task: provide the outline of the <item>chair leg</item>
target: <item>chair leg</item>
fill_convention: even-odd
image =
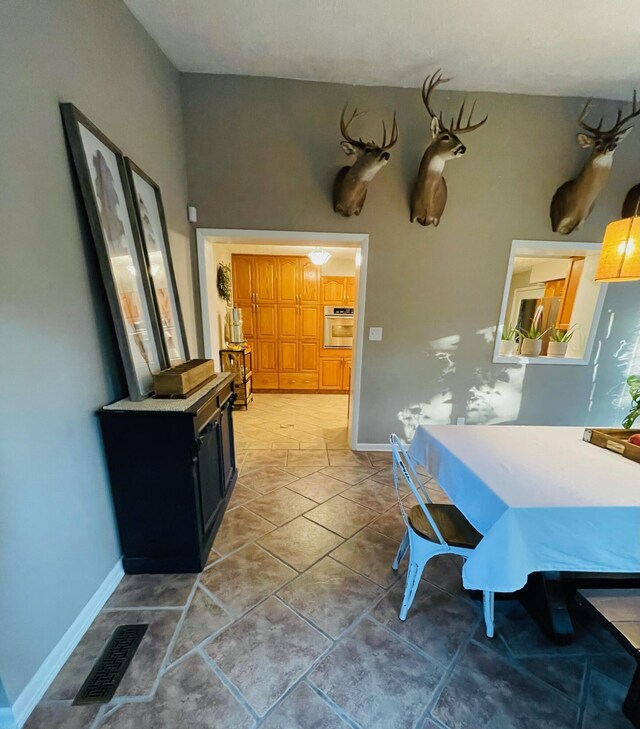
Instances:
[[[495,604],[494,593],[490,591],[483,591],[483,611],[487,638],[494,638],[494,608]]]
[[[420,540],[420,542],[412,542],[410,545],[409,566],[406,579],[405,591],[399,617],[402,621],[406,620],[408,611],[413,601],[425,567],[428,561],[435,555],[442,553],[442,550]]]
[[[392,566],[393,571],[397,571],[400,563],[404,556],[407,550],[409,543],[409,539],[408,530],[405,530],[405,532]]]

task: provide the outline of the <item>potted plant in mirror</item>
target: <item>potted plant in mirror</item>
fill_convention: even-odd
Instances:
[[[547,355],[551,357],[565,357],[569,343],[575,332],[576,325],[567,330],[552,328],[548,346]]]
[[[501,336],[500,350],[499,351],[501,356],[515,356],[518,352],[519,340],[518,342],[519,333],[518,329],[514,327],[513,328],[510,323],[503,328]]]
[[[623,427],[626,429],[630,429],[638,417],[640,417],[640,376],[636,375],[632,375],[626,380],[629,387],[629,391],[632,401],[632,405],[630,411],[623,422]],[[638,438],[638,436],[636,435],[631,438]],[[635,443],[633,444],[640,445],[640,443]]]
[[[533,323],[529,329],[520,329],[519,332],[522,338],[520,352],[521,356],[530,357],[535,357],[540,356],[542,344],[542,338],[548,329],[543,331],[539,329],[537,324]]]

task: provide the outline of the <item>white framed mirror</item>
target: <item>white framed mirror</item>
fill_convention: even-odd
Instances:
[[[599,243],[579,242],[513,240],[511,247],[494,350],[493,362],[500,363],[518,362],[547,365],[585,365],[589,363],[607,286],[594,280],[601,246]]]

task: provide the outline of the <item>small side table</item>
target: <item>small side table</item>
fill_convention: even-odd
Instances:
[[[242,349],[220,349],[220,355],[222,370],[227,372],[231,372],[235,374],[234,381],[234,387],[237,398],[234,405],[235,408],[243,408],[248,409],[249,403],[253,400],[252,379],[252,350],[250,344],[246,344]]]

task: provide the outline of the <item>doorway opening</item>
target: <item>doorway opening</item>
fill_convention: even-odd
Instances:
[[[242,336],[251,354],[253,403],[248,402],[247,413],[254,409],[254,417],[245,419],[251,424],[258,418],[276,423],[275,437],[268,447],[278,450],[278,444],[295,446],[293,432],[308,419],[308,432],[299,430],[301,451],[323,441],[356,451],[361,379],[368,235],[307,232],[197,229],[197,240],[204,350],[205,356],[214,360],[219,370],[224,368],[220,353],[230,341],[238,338],[238,329],[229,325],[242,319]],[[226,266],[230,272],[230,304],[218,292],[218,269]],[[331,255],[326,262],[317,264],[309,254],[318,249]],[[250,425],[249,431],[267,441],[268,434],[256,431]],[[253,448],[259,448],[259,442],[252,442]],[[290,434],[283,433],[288,426]]]

